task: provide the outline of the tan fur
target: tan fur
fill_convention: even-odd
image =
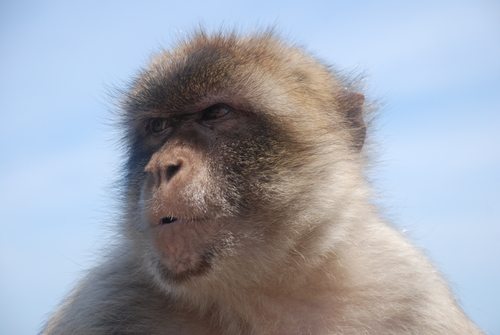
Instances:
[[[481,334],[460,309],[437,270],[401,234],[381,220],[370,200],[370,189],[364,177],[365,156],[362,150],[365,134],[364,116],[368,112],[363,96],[331,69],[296,47],[287,45],[270,32],[247,36],[198,33],[172,50],[157,55],[132,84],[122,103],[122,122],[128,159],[125,166],[123,213],[116,228],[119,242],[98,267],[91,270],[50,319],[42,335],[71,334],[277,334]]]

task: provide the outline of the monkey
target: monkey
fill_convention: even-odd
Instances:
[[[365,97],[360,86],[301,47],[287,42],[272,29],[246,35],[236,32],[208,32],[201,29],[180,40],[172,49],[159,51],[133,80],[119,102],[119,121],[125,154],[123,168],[121,210],[115,218],[113,245],[98,265],[89,271],[50,318],[40,334],[47,335],[72,334],[152,334],[156,335],[185,334],[251,335],[262,334],[482,334],[460,308],[443,277],[422,252],[386,221],[373,203],[373,190],[365,175],[369,159],[365,143],[372,105]]]

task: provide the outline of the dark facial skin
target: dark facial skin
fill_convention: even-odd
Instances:
[[[248,122],[246,115],[226,105],[216,104],[200,111],[175,117],[153,118],[148,122],[145,141],[149,142],[159,148],[152,156],[144,169],[146,176],[142,186],[141,197],[145,205],[143,209],[146,221],[149,226],[151,236],[162,263],[175,277],[202,272],[209,265],[219,233],[226,223],[223,218],[229,216],[236,204],[229,204],[226,188],[220,186],[228,183],[220,173],[223,166],[231,164],[230,158],[223,155],[220,148],[227,147],[243,131],[242,126]]]
[[[139,123],[142,127],[136,130],[140,137],[140,146],[136,147],[132,157],[142,157],[138,161],[147,163],[131,180],[140,180],[132,186],[138,187],[142,229],[153,243],[162,274],[170,279],[178,280],[203,273],[209,269],[214,255],[224,246],[226,235],[231,233],[237,220],[249,215],[246,208],[258,209],[263,199],[253,191],[272,173],[276,149],[269,144],[278,142],[265,133],[265,125],[256,121],[256,117],[251,112],[235,108],[226,103],[218,103],[205,107],[198,107],[184,113],[160,113],[161,116],[149,117]],[[262,160],[257,164],[254,158],[257,151]]]

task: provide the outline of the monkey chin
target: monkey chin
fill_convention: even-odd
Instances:
[[[169,280],[180,281],[204,273],[211,268],[211,262],[214,252],[213,246],[217,233],[220,229],[220,223],[216,220],[202,218],[198,219],[187,219],[170,216],[166,216],[159,220],[151,227],[153,241],[159,256],[162,276]]]

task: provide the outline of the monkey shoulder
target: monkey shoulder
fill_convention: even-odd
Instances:
[[[465,315],[454,298],[446,281],[421,249],[417,247],[401,232],[381,220],[377,219],[358,228],[345,250],[343,273],[348,277],[341,292],[349,292],[344,296],[338,297],[346,306],[362,304],[366,309],[345,308],[343,315],[359,325],[370,325],[372,330],[379,328],[379,332],[374,333],[396,334],[483,334]]]
[[[209,328],[204,321],[191,311],[180,308],[171,296],[157,287],[152,280],[145,279],[151,277],[144,274],[142,269],[137,266],[137,260],[128,260],[111,263],[107,262],[91,270],[81,282],[63,302],[40,335],[84,334],[107,335],[111,334],[128,335],[150,334],[155,335],[186,334],[210,334],[207,330]]]

